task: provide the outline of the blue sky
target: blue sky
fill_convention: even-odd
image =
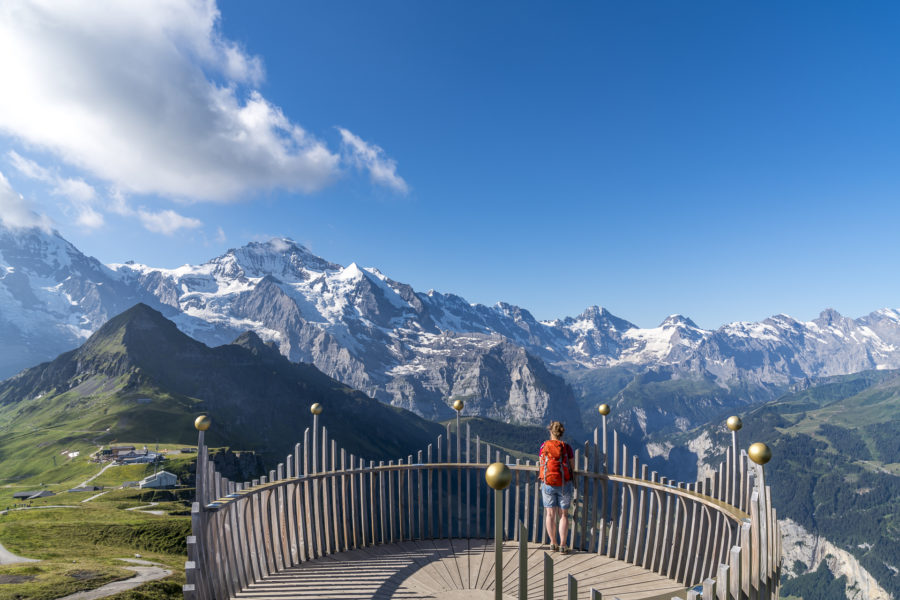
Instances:
[[[488,305],[500,300],[523,306],[541,320],[575,314],[596,303],[641,326],[654,326],[671,313],[685,313],[705,328],[782,313],[809,320],[829,306],[853,317],[899,303],[900,81],[900,6],[888,3],[779,2],[737,3],[318,2],[118,3],[65,7],[12,1],[0,9],[0,54],[0,79],[8,82],[0,106],[0,211],[8,224],[44,218],[83,251],[109,263],[132,259],[159,267],[201,262],[252,240],[288,235],[331,261],[371,266],[422,291],[433,288]]]

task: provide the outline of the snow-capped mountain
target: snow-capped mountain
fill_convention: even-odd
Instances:
[[[430,417],[450,417],[449,397],[467,397],[467,412],[523,423],[541,423],[553,415],[577,420],[579,411],[571,388],[561,378],[618,369],[637,374],[654,369],[672,379],[700,377],[726,389],[734,385],[776,390],[805,379],[882,368],[900,368],[900,312],[888,308],[854,320],[827,309],[814,321],[800,322],[781,314],[759,323],[734,322],[713,331],[701,329],[685,316],[671,315],[656,328],[640,328],[595,306],[578,316],[540,323],[524,308],[502,303],[491,306],[471,304],[459,296],[432,291],[420,292],[373,269],[338,265],[315,255],[289,239],[254,242],[199,265],[162,269],[134,263],[103,265],[81,253],[56,234],[29,230],[0,233],[0,330],[18,349],[0,356],[0,377],[75,346],[108,318],[139,300],[158,308],[188,334],[210,345],[225,344],[249,329],[272,342],[291,360],[311,362],[328,374],[375,397]],[[593,388],[579,387],[582,406],[606,400]]]
[[[11,230],[0,225],[0,344],[0,377],[6,377],[22,369],[50,359],[81,344],[88,336],[110,318],[139,301],[134,295],[134,290],[121,284],[119,275],[95,259],[86,256],[55,232],[49,233],[39,229]]]

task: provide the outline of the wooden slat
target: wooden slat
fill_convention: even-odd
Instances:
[[[425,470],[421,468],[418,469],[416,478],[417,486],[418,516],[418,539],[424,539],[426,535],[425,530],[425,516],[424,495],[423,478],[425,474]],[[422,450],[418,450],[417,461],[419,465],[423,465],[423,454]]]
[[[376,509],[381,505],[375,501],[377,500],[375,489],[375,476],[372,470],[374,467],[374,461],[369,461],[369,472],[365,474],[365,482],[368,488],[368,503],[363,498],[362,505],[363,511],[366,511],[368,506],[369,518],[367,519],[369,534],[369,542],[373,547],[377,542],[376,515]],[[361,488],[366,489],[365,484]]]
[[[398,464],[401,468],[397,473],[397,509],[398,541],[403,541],[405,537],[406,505],[404,485],[404,481],[405,471],[402,467],[405,463],[403,458],[398,460]]]
[[[443,499],[443,475],[441,471],[438,471],[435,475],[437,482],[437,495],[435,499],[435,503],[437,506],[437,527],[438,537],[441,538],[445,537],[444,533],[443,514],[443,508],[444,504]],[[436,463],[442,463],[442,437],[438,436],[437,440],[436,455]]]
[[[742,564],[741,547],[735,545],[730,548],[729,555],[729,561],[730,579],[728,588],[732,600],[739,600],[742,596]]]
[[[467,538],[472,537],[473,530],[472,525],[471,496],[471,472],[467,469],[465,472],[465,508],[464,512],[466,521],[465,534]],[[470,425],[467,421],[466,426],[465,453],[465,462],[471,465],[471,434]]]
[[[356,472],[356,467],[357,463],[355,455],[351,453],[349,459],[350,476],[349,477],[349,485],[351,532],[352,549],[357,549],[361,547],[360,532],[360,527],[361,523],[359,518],[358,503],[358,494],[357,490],[358,482],[358,476]]]
[[[520,504],[521,500],[520,479],[520,473],[518,470],[514,470],[512,484],[514,486],[515,490],[513,502],[514,502],[513,517],[513,523],[518,524],[520,521]],[[510,538],[517,542],[520,528],[515,524]],[[521,459],[517,458],[515,464],[517,465],[521,465]]]
[[[341,525],[342,531],[343,549],[347,550],[352,548],[356,545],[351,546],[351,542],[353,537],[353,529],[351,526],[351,518],[354,512],[351,507],[350,495],[349,491],[350,483],[348,479],[347,456],[345,449],[340,449],[340,469],[342,474],[340,478],[341,512]]]
[[[541,503],[541,482],[536,480],[534,484],[533,505],[533,513],[531,542],[536,543],[543,543],[544,532],[542,533],[545,529],[542,523],[542,514],[539,508],[539,503]]]
[[[741,589],[744,598],[750,598],[751,590],[755,593],[755,587],[751,587],[751,557],[753,550],[751,539],[751,527],[749,520],[742,524],[740,529],[741,551],[740,555],[741,559],[739,572],[741,576]]]
[[[474,493],[475,497],[475,537],[487,537],[486,530],[482,530],[481,525],[481,495],[479,492],[479,487],[483,479],[480,473],[476,475],[475,484],[475,489]],[[475,462],[481,465],[481,445],[480,436],[476,435],[475,450]]]
[[[330,485],[330,508],[332,520],[330,525],[332,533],[333,547],[333,552],[342,551],[339,514],[340,505],[338,481],[339,476],[333,475],[329,477]],[[330,469],[332,473],[336,473],[337,469],[337,460],[338,456],[336,444],[336,440],[330,439]]]
[[[760,563],[761,547],[761,533],[759,509],[759,491],[754,489],[751,495],[750,504],[751,522],[750,531],[751,535],[750,570],[751,586],[758,591],[761,578],[761,567]]]
[[[433,470],[429,468],[427,471],[427,505],[428,537],[435,538],[434,517],[433,486]],[[427,445],[427,463],[432,465],[432,444]]]

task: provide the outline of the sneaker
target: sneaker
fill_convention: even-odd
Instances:
[[[551,551],[555,552],[559,551],[560,547],[555,544],[551,544]]]
[[[569,549],[565,546],[561,546],[560,545],[559,550],[561,553],[562,554],[567,554],[569,553]]]

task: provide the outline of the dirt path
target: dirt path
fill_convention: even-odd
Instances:
[[[85,503],[95,499],[109,492],[109,490],[105,491],[102,491],[97,494],[85,499],[81,500],[82,503]]]
[[[75,487],[86,487],[90,482],[94,480],[102,474],[111,467],[116,466],[116,464],[111,462],[103,467],[100,471],[77,486]]]
[[[142,510],[144,509],[151,508],[158,505],[158,502],[150,502],[149,504],[141,506],[126,508],[125,511],[136,511],[159,516],[160,515],[164,515],[166,511],[160,510]]]
[[[172,571],[164,568],[159,564],[137,559],[121,558],[120,560],[142,566],[130,566],[124,568],[137,572],[136,576],[129,579],[110,583],[95,589],[76,593],[57,599],[58,600],[95,600],[135,588],[146,582],[157,580],[171,575]]]
[[[21,557],[14,554],[10,552],[6,549],[0,543],[0,565],[4,565],[9,564],[25,562],[37,562],[37,559],[33,559]]]

